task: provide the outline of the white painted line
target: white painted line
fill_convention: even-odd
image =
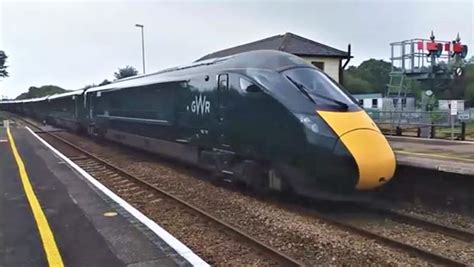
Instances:
[[[0,143],[7,143],[8,141],[9,140],[0,139]]]
[[[121,206],[131,214],[139,221],[145,225],[158,236],[162,239],[193,266],[210,266],[186,246],[160,226],[136,209],[127,202],[118,196],[73,162],[68,158],[49,144],[30,129],[29,127],[25,126],[28,131],[36,138],[79,173],[97,188]]]

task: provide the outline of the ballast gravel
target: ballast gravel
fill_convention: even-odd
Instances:
[[[171,163],[156,156],[108,143],[98,144],[86,138],[68,133],[59,133],[60,136],[113,163],[128,171],[206,211],[234,226],[238,227],[255,238],[301,261],[310,266],[319,265],[389,265],[393,266],[406,265],[418,266],[433,265],[421,259],[414,257],[404,252],[380,244],[374,241],[353,233],[345,231],[314,218],[302,215],[270,203],[253,198],[242,193],[233,191],[201,179],[203,173],[192,168]],[[174,227],[172,223],[163,225],[166,229]],[[229,264],[224,262],[216,262],[216,265]],[[160,224],[160,218],[156,216],[155,220]],[[158,202],[155,208],[160,208]],[[417,237],[423,240],[423,235]],[[240,265],[236,262],[230,265]]]

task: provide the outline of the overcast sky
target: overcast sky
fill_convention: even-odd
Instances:
[[[52,84],[68,89],[78,89],[88,84],[99,83],[106,78],[110,80],[119,66],[132,65],[141,71],[141,47],[140,30],[133,25],[140,23],[145,25],[145,37],[147,73],[172,66],[185,64],[211,52],[278,34],[289,32],[344,50],[350,42],[354,58],[350,64],[357,64],[369,58],[388,59],[390,51],[389,42],[413,38],[428,38],[432,29],[439,40],[452,40],[459,31],[463,42],[469,46],[470,51],[474,51],[474,1],[323,1],[115,1],[60,1],[48,2],[32,1],[28,2],[0,0],[0,50],[4,50],[9,57],[7,62],[10,77],[0,80],[0,95],[15,97],[30,87]]]

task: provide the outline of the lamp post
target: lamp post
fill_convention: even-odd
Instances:
[[[144,25],[138,24],[137,24],[134,26],[141,28],[142,42],[142,56],[143,70],[143,74],[147,73],[145,71],[145,56],[144,39]]]

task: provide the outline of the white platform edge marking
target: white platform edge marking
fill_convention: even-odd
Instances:
[[[132,206],[127,202],[106,187],[68,158],[49,144],[30,129],[29,127],[25,126],[26,129],[35,137],[74,169],[78,172],[92,184],[131,214],[139,221],[145,225],[158,236],[162,239],[180,255],[184,258],[191,264],[194,266],[211,266],[203,260],[192,251],[185,245],[153,221]]]

